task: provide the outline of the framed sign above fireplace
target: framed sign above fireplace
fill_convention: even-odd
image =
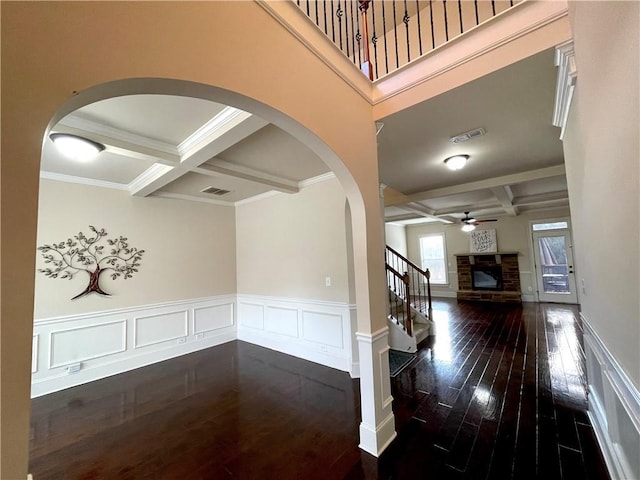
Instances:
[[[475,230],[470,233],[470,253],[492,253],[497,252],[497,244],[496,229],[484,229],[482,230]]]

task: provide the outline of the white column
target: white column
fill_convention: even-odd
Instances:
[[[392,409],[392,401],[388,353],[388,326],[371,334],[367,333],[356,333],[359,348],[362,420],[360,426],[360,448],[374,456],[378,457],[386,448],[396,436],[394,417]]]

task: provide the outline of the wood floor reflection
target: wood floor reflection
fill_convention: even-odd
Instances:
[[[324,479],[434,479],[609,478],[587,417],[582,336],[576,307],[528,304],[523,307],[438,301],[434,305],[438,336],[425,344],[413,362],[392,380],[398,438],[378,461],[358,449],[359,382],[338,371],[238,341],[32,400],[31,453],[30,470],[36,479]]]

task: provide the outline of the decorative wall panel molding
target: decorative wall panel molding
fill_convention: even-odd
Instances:
[[[347,372],[354,377],[359,376],[357,345],[355,340],[356,318],[355,307],[345,303],[314,301],[250,295],[228,295],[60,317],[35,320],[34,324],[32,396],[36,397],[213,346],[236,339],[242,340]]]
[[[353,376],[357,376],[357,354],[352,347],[352,340],[355,336],[356,325],[352,320],[350,305],[345,303],[315,301],[251,295],[238,295],[238,339],[348,372]]]
[[[38,320],[34,321],[32,396],[36,397],[130,370],[233,340],[237,337],[234,313],[236,297],[232,295],[180,301],[153,305]]]
[[[640,408],[640,393],[614,358],[591,325],[585,315],[581,312],[584,328],[584,343],[587,362],[587,376],[589,383],[589,415],[610,473],[613,479],[622,479],[640,478]]]
[[[184,310],[139,317],[134,317],[134,348],[139,348],[179,339],[187,336],[189,331],[189,309]]]

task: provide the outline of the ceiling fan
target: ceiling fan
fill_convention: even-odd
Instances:
[[[478,224],[488,222],[494,222],[498,219],[485,219],[479,220],[473,217],[469,217],[469,211],[465,212],[465,217],[461,219],[462,227],[463,231],[469,232],[474,230]]]

